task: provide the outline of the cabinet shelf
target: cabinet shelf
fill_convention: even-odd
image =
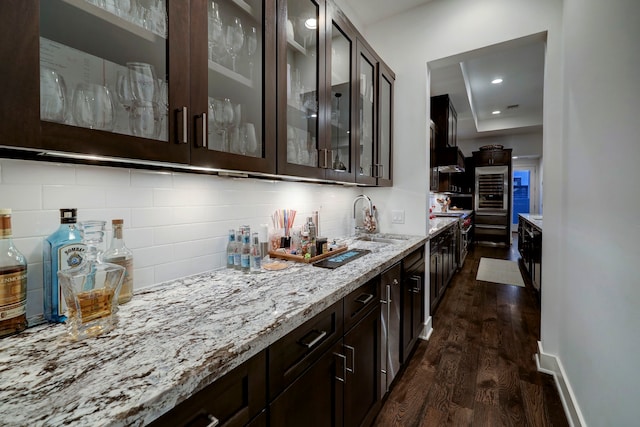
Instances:
[[[160,40],[166,40],[166,37],[160,35],[144,28],[135,23],[134,23],[116,15],[109,11],[101,8],[85,0],[60,0],[97,18],[131,33],[138,37],[139,37],[154,43]],[[237,2],[247,4],[240,0],[236,0]]]
[[[241,9],[245,11],[248,14],[255,18],[257,16],[252,6],[246,3],[245,1],[241,0],[232,0],[231,2]]]
[[[248,88],[253,89],[254,85],[252,80],[230,69],[211,60],[208,60],[208,67],[210,71],[217,73],[238,83]]]
[[[289,47],[305,56],[307,55],[307,52],[305,48],[300,44],[293,39],[288,36],[287,37],[287,43]]]

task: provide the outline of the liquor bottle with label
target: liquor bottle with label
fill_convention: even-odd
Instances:
[[[77,209],[60,209],[60,228],[44,240],[43,246],[44,280],[44,316],[48,321],[60,323],[66,321],[66,304],[60,289],[57,272],[62,271],[79,266],[85,258],[86,246],[82,241],[82,236],[77,227]]]
[[[235,241],[235,231],[234,229],[230,229],[226,251],[227,256],[227,260],[226,264],[227,268],[234,268],[234,263]]]
[[[27,278],[27,264],[25,258],[14,245],[12,238],[11,215],[11,209],[0,209],[0,338],[23,331],[27,327],[26,310]]]
[[[125,268],[125,274],[118,298],[118,304],[120,305],[130,301],[133,295],[133,254],[131,250],[126,247],[123,237],[123,219],[112,219],[112,226],[113,232],[110,247],[103,253],[102,258],[105,262],[117,264]]]

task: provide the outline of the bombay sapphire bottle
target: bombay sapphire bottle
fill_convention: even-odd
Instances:
[[[86,246],[82,241],[82,236],[77,227],[77,209],[73,209],[60,209],[60,226],[55,232],[46,238],[43,245],[44,295],[44,317],[51,322],[64,322],[66,318],[66,305],[60,290],[57,272],[79,266],[85,258]]]

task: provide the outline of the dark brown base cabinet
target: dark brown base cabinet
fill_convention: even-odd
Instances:
[[[406,364],[422,330],[424,319],[424,311],[423,307],[425,298],[425,260],[424,256],[425,252],[424,247],[407,256],[403,261],[402,301],[402,312],[401,329],[402,333],[401,348],[401,362]]]
[[[215,417],[222,426],[352,426],[371,426],[380,409],[382,384],[381,373],[382,361],[381,277],[377,276],[295,329],[243,364],[186,400],[152,423],[153,426],[208,426]],[[424,246],[403,259],[403,294],[400,314],[402,329],[394,339],[405,364],[415,345],[423,323],[424,279]],[[400,278],[400,262],[395,270]]]
[[[209,426],[214,419],[219,421],[218,426],[242,426],[246,425],[259,426],[266,425],[266,417],[262,412],[266,405],[266,351],[262,351],[252,358],[218,380],[195,394],[155,421],[151,425],[155,427],[182,427]]]
[[[430,311],[433,316],[439,302],[442,298],[451,279],[455,273],[457,267],[455,254],[457,250],[456,246],[455,237],[456,230],[454,225],[437,236],[431,239],[430,262]]]

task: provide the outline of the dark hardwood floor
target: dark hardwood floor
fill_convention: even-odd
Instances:
[[[433,332],[429,341],[420,341],[407,367],[395,383],[374,424],[380,426],[566,426],[567,422],[552,376],[537,372],[534,358],[540,331],[540,312],[538,298],[529,281],[526,288],[476,281],[475,277],[481,257],[517,260],[519,256],[515,242],[510,249],[475,247],[469,252],[463,268],[453,278],[433,317]]]

